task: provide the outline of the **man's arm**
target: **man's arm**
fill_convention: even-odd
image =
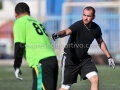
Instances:
[[[115,68],[115,64],[113,59],[109,52],[105,43],[102,38],[103,37],[100,37],[96,39],[99,45],[99,46],[101,49],[106,55],[108,59],[109,66],[113,68],[114,70]]]
[[[71,34],[72,32],[69,28],[58,32],[59,37],[61,38]]]
[[[17,42],[16,44],[15,42],[14,55],[14,59],[15,57],[14,64],[14,68],[20,68],[22,62],[22,58],[25,50],[25,44],[23,43]]]
[[[81,28],[81,24],[79,23],[82,21],[78,21],[76,22],[71,25],[66,29],[59,32],[57,34],[53,33],[52,36],[52,37],[55,42],[55,39],[61,38],[71,34],[72,33],[77,32],[78,29]]]
[[[96,39],[99,46],[102,51],[106,54],[107,58],[111,57],[111,55],[110,54],[104,41],[101,36],[100,38]]]
[[[15,71],[15,75],[17,79],[22,80],[23,80],[20,76],[19,78],[19,74],[22,74],[21,70],[19,69],[21,65],[22,61],[22,59],[25,49],[25,44],[21,43],[17,43],[19,42],[15,43],[14,54],[14,59],[15,57],[13,68],[14,66]]]
[[[18,76],[20,75],[18,74],[22,74],[21,70],[20,69],[21,64],[22,62],[22,58],[25,50],[26,36],[26,30],[25,32],[26,28],[25,30],[25,24],[24,23],[20,21],[16,21],[14,24],[13,28],[14,40],[14,65],[13,66],[15,70],[15,75],[17,79],[22,80],[24,80]]]
[[[72,32],[69,28],[58,32],[57,34],[53,33],[52,36],[52,37],[55,42],[55,39],[61,38],[71,34]]]

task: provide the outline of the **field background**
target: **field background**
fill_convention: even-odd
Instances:
[[[32,74],[31,70],[28,66],[23,64],[21,68],[23,75],[21,77],[25,80],[21,81],[17,80],[14,75],[14,71],[12,65],[13,64],[8,65],[6,64],[2,64],[1,62],[0,67],[0,90],[31,90],[32,84]],[[99,87],[100,89],[98,90],[120,90],[120,66],[118,65],[117,64],[116,69],[113,69],[111,68],[107,65],[97,65],[97,66],[99,73],[100,83]],[[79,78],[78,79],[78,83],[72,85],[71,89],[69,90],[90,90],[90,82],[88,80],[82,81],[81,82]],[[60,87],[61,77],[61,69],[59,69],[58,85],[58,89]]]

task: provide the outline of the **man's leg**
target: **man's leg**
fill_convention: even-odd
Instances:
[[[32,90],[37,90],[37,76],[34,68],[33,70],[32,68],[33,80]]]
[[[90,80],[91,84],[91,90],[99,90],[99,79],[96,71],[93,71],[89,73],[85,76]]]
[[[40,64],[34,67],[32,72],[33,74],[33,83],[32,90],[39,90],[37,89],[42,90],[42,69]]]
[[[56,90],[57,86],[58,72],[58,65],[57,58],[55,57],[50,57],[48,58],[44,59],[46,60],[41,60],[40,62],[42,65],[41,64],[42,68],[42,78],[43,84],[45,89],[42,90]]]
[[[76,64],[75,64],[77,60],[76,58],[73,58],[69,56],[65,55],[63,55],[61,65],[62,63],[62,79],[61,84],[62,82],[61,88],[58,90],[69,90],[72,84],[77,82],[77,78],[79,70]],[[73,60],[74,59],[76,60]]]

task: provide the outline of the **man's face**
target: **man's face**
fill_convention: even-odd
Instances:
[[[89,24],[94,18],[93,13],[93,11],[91,10],[84,9],[82,19],[85,25]]]

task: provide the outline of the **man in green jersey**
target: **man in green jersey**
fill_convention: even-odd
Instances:
[[[54,51],[49,38],[47,34],[46,33],[45,28],[41,23],[37,21],[33,18],[30,15],[30,11],[29,7],[26,3],[22,2],[21,2],[17,4],[15,8],[15,14],[16,20],[14,24],[13,30],[14,34],[15,53],[14,55],[15,59],[14,63],[15,75],[17,79],[21,80],[23,79],[19,77],[19,74],[22,74],[20,70],[21,62],[22,64],[22,59],[23,55],[25,56],[26,60],[29,65],[33,70],[32,69],[33,79],[33,83],[32,90],[56,90],[58,73],[58,64],[55,52]]]

